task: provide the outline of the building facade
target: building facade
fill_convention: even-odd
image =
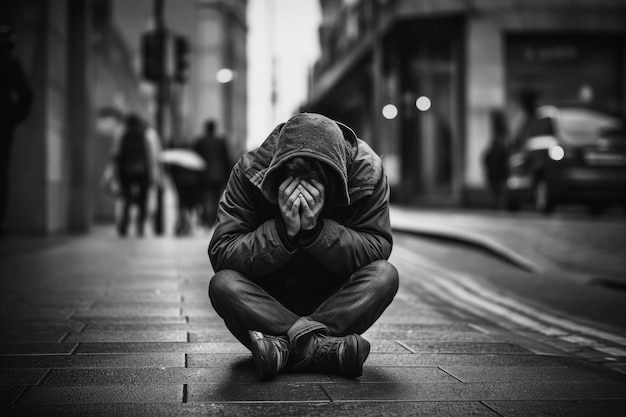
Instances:
[[[71,232],[87,232],[95,221],[111,222],[114,218],[114,201],[99,184],[110,150],[110,132],[100,129],[99,116],[105,110],[134,111],[154,122],[154,90],[140,77],[139,37],[154,5],[152,0],[133,2],[118,2],[111,0],[23,0],[19,2],[2,2],[0,9],[0,24],[10,25],[18,38],[15,52],[22,62],[35,94],[32,111],[26,121],[17,128],[11,158],[9,203],[4,226],[9,233],[50,235]],[[168,145],[176,127],[185,141],[201,132],[203,121],[213,117],[229,139],[234,158],[245,149],[246,129],[246,31],[245,17],[247,0],[190,0],[183,3],[165,2],[167,15],[191,41],[191,78],[184,88],[171,88],[164,143]],[[231,81],[220,83],[216,78],[216,70],[230,68],[235,75]],[[121,24],[115,11],[124,4],[137,12],[137,16],[121,11],[127,21]],[[120,24],[131,27],[135,32],[129,37]]]
[[[247,25],[246,20],[247,0],[197,0],[196,9],[197,22],[193,39],[194,51],[188,111],[190,125],[194,132],[200,133],[205,119],[210,118],[217,120],[218,127],[227,138],[234,158],[246,150],[247,125],[247,61],[246,57],[247,39]]]
[[[523,116],[523,100],[533,96],[534,105],[567,100],[594,101],[624,114],[626,99],[626,4],[619,0],[500,0],[449,0],[432,2],[424,0],[320,0],[323,20],[319,31],[322,55],[314,67],[309,99],[302,110],[321,112],[347,123],[383,157],[392,186],[392,199],[400,203],[445,206],[480,206],[487,202],[482,157],[491,136],[489,116],[493,110],[504,112],[511,139]]]
[[[94,193],[98,179],[93,168],[97,158],[105,158],[108,153],[98,153],[94,129],[96,109],[108,99],[93,87],[98,62],[107,62],[108,51],[101,48],[111,26],[106,20],[110,17],[107,0],[61,0],[53,2],[42,0],[26,0],[18,2],[4,2],[2,9],[2,23],[10,25],[17,36],[15,53],[22,62],[34,93],[33,107],[26,121],[17,128],[11,156],[9,203],[5,226],[9,232],[44,234],[48,235],[63,232],[85,232],[93,222],[95,200]],[[108,79],[108,87],[128,83],[122,72]]]

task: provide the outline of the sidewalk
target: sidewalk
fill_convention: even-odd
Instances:
[[[372,350],[361,378],[354,380],[315,374],[283,374],[270,383],[257,383],[249,353],[229,334],[210,306],[206,293],[211,270],[206,251],[209,236],[199,233],[193,238],[118,239],[110,229],[98,229],[88,236],[66,239],[45,246],[34,241],[31,249],[0,258],[0,415],[92,416],[131,415],[159,416],[188,415],[433,415],[522,416],[544,414],[576,416],[620,415],[626,405],[626,377],[560,352],[542,350],[541,341],[529,339],[447,305],[422,289],[415,268],[399,258],[392,258],[403,278],[399,294],[379,322],[364,335],[371,342]]]
[[[394,230],[455,240],[481,248],[527,271],[538,273],[557,270],[592,276],[598,279],[614,280],[626,285],[626,259],[623,255],[623,249],[626,245],[626,218],[594,218],[586,215],[564,214],[550,216],[529,212],[514,213],[491,211],[431,210],[417,210],[400,207],[392,207],[392,226]]]

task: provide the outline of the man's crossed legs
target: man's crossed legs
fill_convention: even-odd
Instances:
[[[361,335],[376,321],[391,302],[397,291],[399,282],[397,269],[387,261],[380,260],[363,267],[350,276],[341,287],[308,316],[300,316],[290,310],[269,294],[260,286],[239,272],[232,270],[222,270],[215,274],[209,285],[209,295],[216,312],[223,318],[228,329],[241,343],[251,350],[257,371],[261,380],[269,380],[282,370],[324,372],[350,377],[356,377],[362,375],[362,366],[369,353],[370,345]]]

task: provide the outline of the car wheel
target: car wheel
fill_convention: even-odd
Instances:
[[[554,204],[551,190],[549,184],[543,178],[539,178],[536,183],[534,187],[533,192],[534,206],[536,210],[546,214],[553,212],[554,208]]]

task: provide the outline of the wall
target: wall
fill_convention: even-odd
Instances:
[[[69,162],[67,158],[66,101],[65,91],[66,87],[67,55],[66,41],[67,37],[67,1],[58,1],[52,6],[41,0],[25,0],[14,8],[12,22],[19,39],[16,49],[24,64],[35,94],[32,112],[24,124],[18,128],[12,156],[10,197],[6,223],[7,230],[15,232],[50,234],[59,232],[67,227]]]

